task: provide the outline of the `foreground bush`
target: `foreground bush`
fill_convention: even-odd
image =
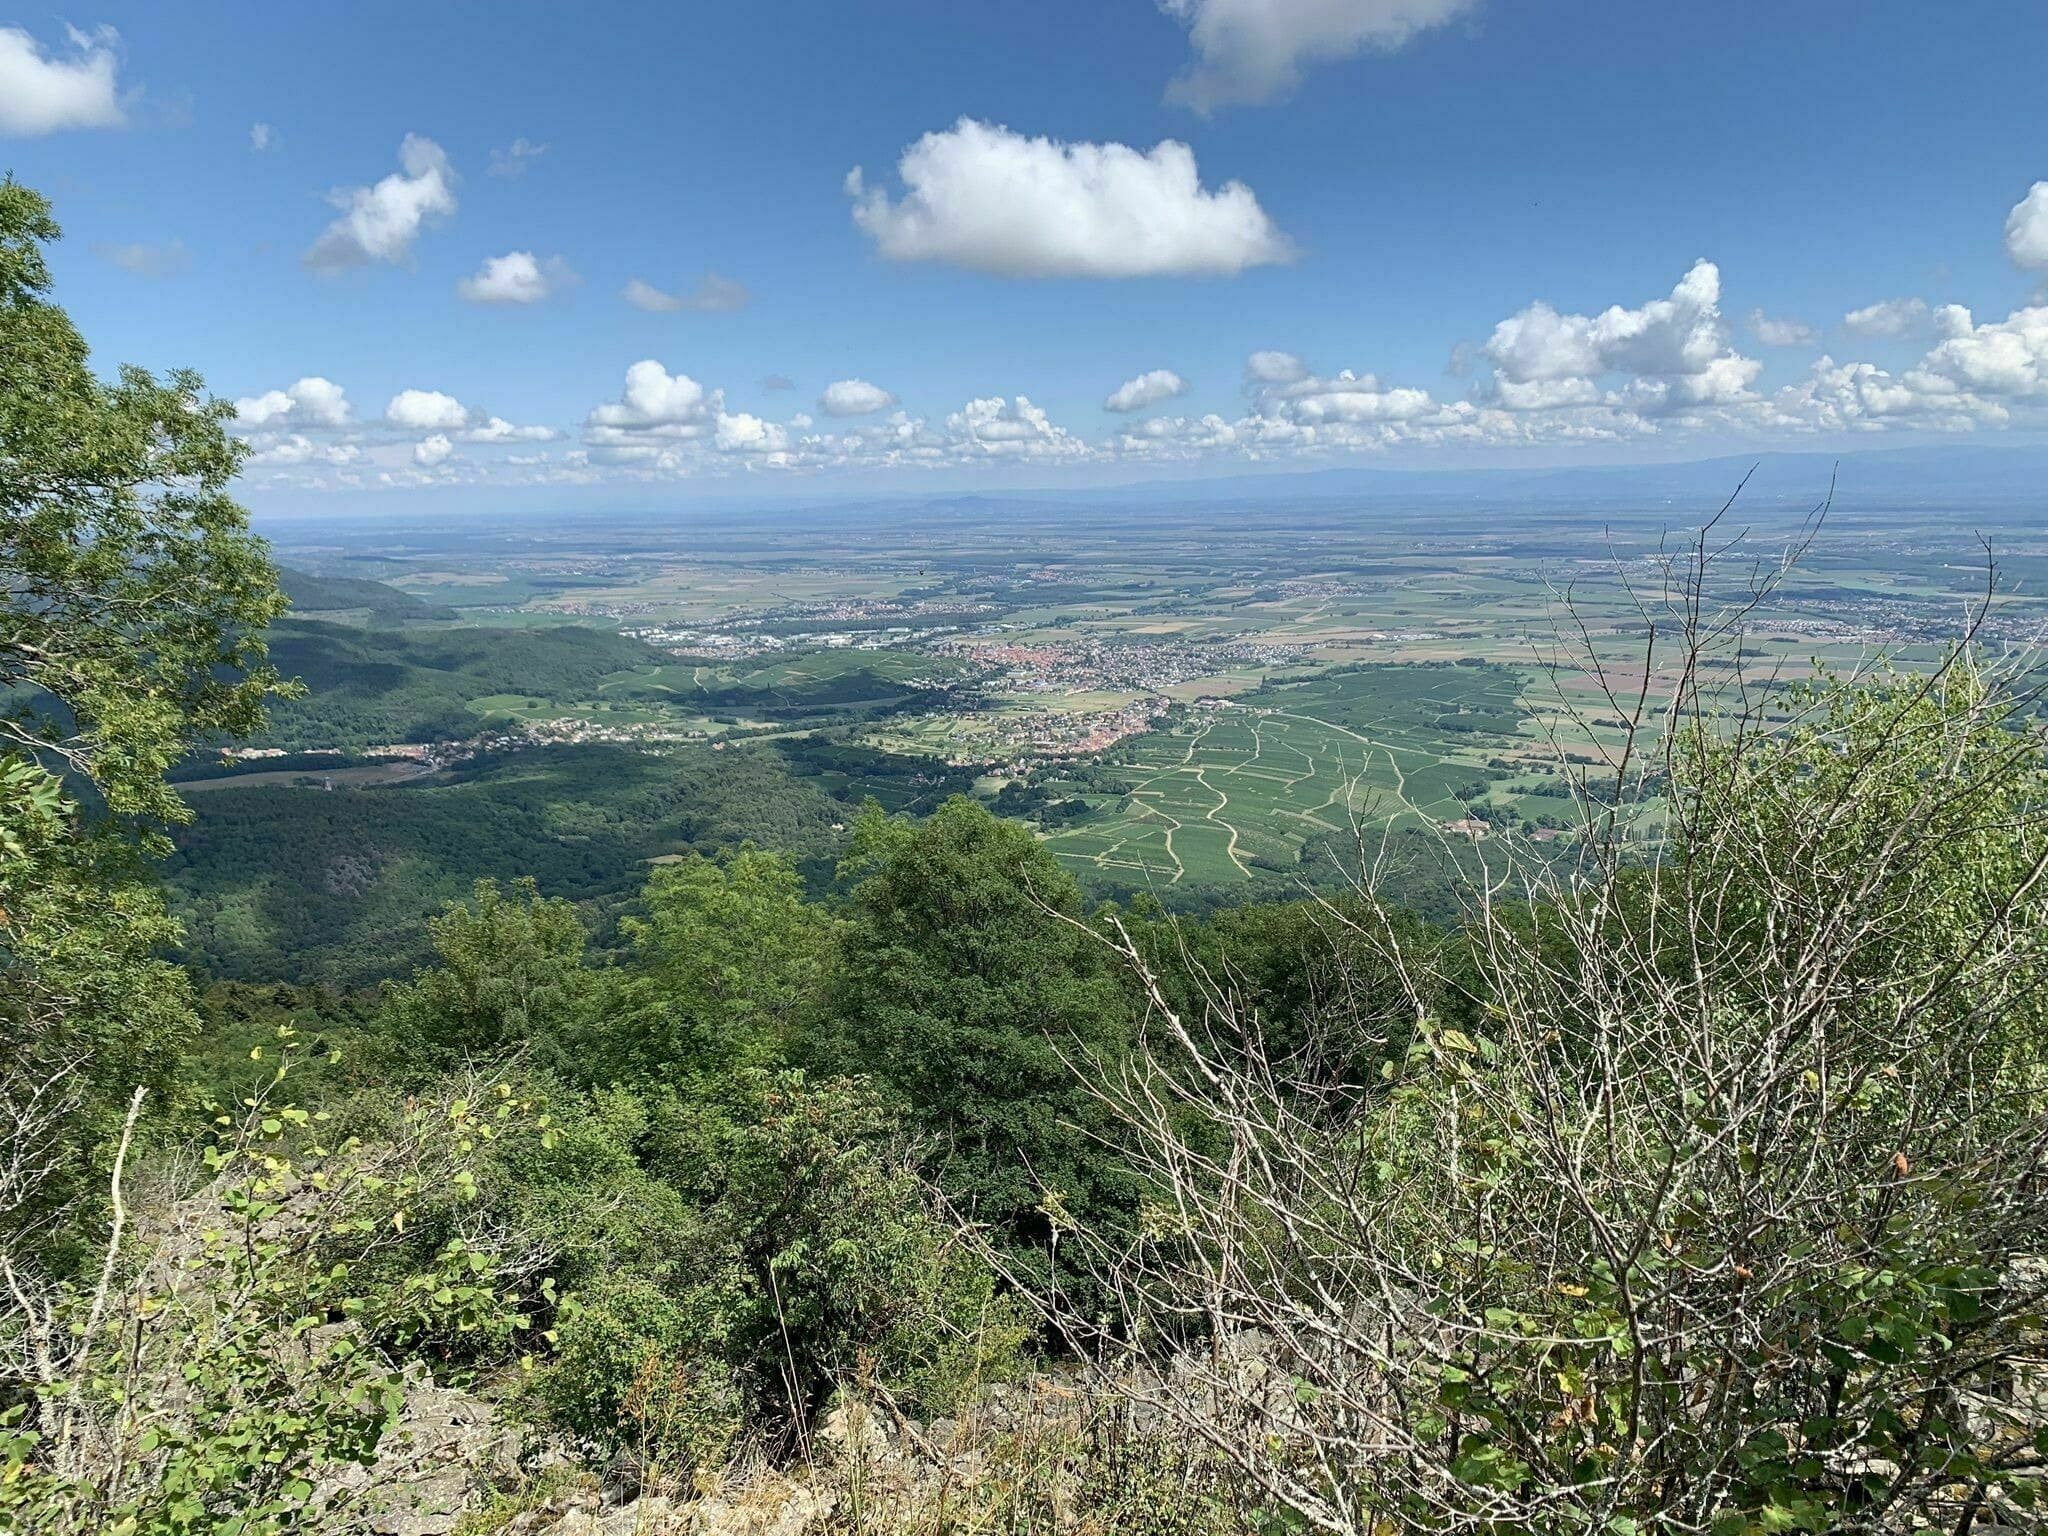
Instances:
[[[857,1083],[808,1081],[799,1073],[747,1072],[738,1075],[717,1100],[671,1102],[651,1118],[645,1153],[650,1173],[682,1196],[693,1217],[688,1250],[662,1269],[598,1276],[564,1302],[556,1358],[539,1373],[532,1394],[548,1419],[604,1452],[627,1449],[671,1467],[712,1464],[742,1426],[784,1447],[804,1442],[816,1416],[839,1387],[855,1383],[914,1411],[944,1411],[971,1384],[1012,1371],[1027,1331],[1014,1304],[997,1298],[993,1273],[939,1218],[925,1185],[889,1150],[894,1121],[880,1103]]]
[[[292,1044],[287,1031],[286,1060],[267,1089],[221,1117],[197,1187],[159,1189],[144,1209],[131,1210],[128,1165],[143,1095],[137,1091],[111,1172],[110,1217],[97,1274],[78,1282],[50,1278],[16,1255],[0,1253],[0,1278],[14,1307],[0,1336],[9,1388],[23,1397],[0,1416],[0,1526],[49,1534],[225,1532],[261,1536],[339,1518],[337,1471],[377,1460],[404,1393],[404,1356],[377,1348],[378,1336],[518,1333],[531,1322],[520,1279],[482,1231],[456,1229],[399,1287],[365,1285],[361,1274],[404,1237],[409,1214],[421,1200],[473,1190],[473,1153],[505,1136],[545,1135],[508,1090],[415,1101],[384,1144],[326,1140],[319,1116],[284,1098]]]

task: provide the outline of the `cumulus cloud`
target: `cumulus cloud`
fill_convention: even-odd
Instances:
[[[858,166],[845,179],[855,222],[890,260],[942,262],[1008,277],[1095,277],[1234,275],[1248,268],[1291,260],[1292,248],[1244,184],[1233,180],[1212,191],[1202,187],[1192,149],[1167,139],[1145,152],[1119,143],[1065,143],[962,117],[950,131],[927,133],[903,153],[897,171],[906,191],[898,200],[867,184]]]
[[[1929,317],[1929,306],[1920,298],[1895,298],[1874,303],[1845,313],[1842,323],[1845,329],[1860,336],[1878,338],[1894,338],[1906,335],[1922,328]]]
[[[250,143],[252,151],[262,153],[269,151],[276,142],[274,129],[269,123],[260,121],[252,124],[249,133]]]
[[[397,263],[405,261],[420,230],[428,223],[456,211],[455,175],[445,152],[432,140],[408,133],[399,148],[400,170],[367,187],[336,189],[328,198],[341,212],[304,256],[307,267],[325,274],[375,262]]]
[[[671,312],[688,311],[722,313],[735,312],[747,306],[751,296],[747,288],[739,281],[708,271],[688,293],[674,293],[663,290],[636,277],[630,280],[621,293],[628,303],[650,312]]]
[[[2005,227],[2005,247],[2012,261],[2021,268],[2031,270],[2048,269],[2048,179],[2034,183],[2025,197],[2011,209]]]
[[[411,431],[452,431],[467,426],[470,414],[460,401],[445,393],[416,389],[406,389],[393,397],[386,406],[385,419],[394,426]]]
[[[2010,425],[2022,411],[2038,422],[2048,410],[2048,306],[2023,307],[2000,320],[1978,323],[1963,305],[1944,305],[1927,316],[1937,342],[1916,364],[1897,374],[1866,362],[1843,362],[1823,356],[1805,381],[1779,391],[1772,424],[1802,426],[1810,430],[1876,431],[1894,427],[1959,431]]]
[[[597,406],[586,418],[584,436],[592,451],[609,462],[659,461],[666,444],[697,441],[711,436],[723,411],[722,396],[684,373],[670,374],[658,361],[647,358],[628,368],[620,400]]]
[[[1616,304],[1596,315],[1562,313],[1540,300],[1497,324],[1482,352],[1494,366],[1493,390],[1500,404],[1511,410],[1539,410],[1594,403],[1604,398],[1597,381],[1608,374],[1628,374],[1623,404],[1646,415],[1693,406],[1733,403],[1746,397],[1762,365],[1733,351],[1720,306],[1720,274],[1714,263],[1701,259],[1682,277],[1669,296],[1630,310]]]
[[[1302,430],[1310,443],[1333,435],[1340,441],[1358,442],[1361,436],[1348,429],[1365,428],[1364,439],[1384,440],[1382,428],[1395,424],[1410,424],[1441,415],[1443,409],[1424,388],[1388,386],[1373,374],[1346,369],[1331,377],[1318,376],[1299,358],[1287,353],[1260,352],[1248,359],[1247,375],[1262,435],[1269,439]]]
[[[894,394],[865,380],[854,378],[832,382],[823,390],[818,402],[819,409],[826,415],[839,418],[870,414],[887,409],[897,403]]]
[[[1278,350],[1262,350],[1251,353],[1247,360],[1246,369],[1247,380],[1255,384],[1270,384],[1287,383],[1306,378],[1309,372],[1306,362],[1294,354]]]
[[[1167,99],[1206,112],[1222,104],[1262,102],[1292,89],[1306,63],[1346,58],[1367,50],[1389,51],[1400,48],[1417,33],[1441,25],[1469,9],[1473,0],[1161,0],[1162,10],[1186,23],[1197,60],[1168,87]]]
[[[599,425],[640,428],[689,424],[705,415],[709,395],[703,385],[685,374],[670,375],[657,360],[638,361],[628,369],[621,401],[598,407],[591,419]]]
[[[1167,369],[1154,369],[1123,382],[1105,401],[1104,408],[1113,412],[1126,413],[1143,409],[1167,399],[1178,397],[1186,392],[1188,386],[1179,374]]]
[[[417,443],[413,449],[414,462],[423,467],[432,467],[449,458],[453,451],[452,443],[446,435],[436,433]]]
[[[1968,308],[1948,304],[1935,314],[1936,331],[1942,338],[1907,377],[1908,382],[1928,393],[1956,392],[1981,399],[1987,397],[2048,398],[2048,306],[2024,307],[1998,322],[1975,323]]]
[[[461,435],[463,442],[482,444],[549,441],[561,435],[553,429],[543,426],[520,426],[495,416],[489,416],[483,423],[465,430]]]
[[[515,178],[523,175],[531,162],[545,153],[548,145],[534,143],[522,136],[516,138],[508,147],[491,150],[486,174],[503,178]]]
[[[460,280],[457,286],[459,295],[470,303],[531,305],[576,282],[575,274],[561,257],[552,257],[543,262],[529,251],[513,251],[501,256],[487,258],[474,276]]]
[[[1085,456],[1088,447],[1077,437],[1051,422],[1046,412],[1023,395],[1008,399],[994,397],[973,399],[947,419],[947,429],[958,447],[972,457],[1044,459]]]
[[[1816,344],[1820,337],[1816,329],[1802,321],[1787,317],[1769,317],[1760,307],[1749,312],[1748,323],[1751,334],[1763,345],[1775,347],[1795,347]]]
[[[713,445],[721,452],[771,456],[785,454],[789,447],[789,434],[785,427],[747,413],[727,413],[719,412],[714,430]]]
[[[1197,459],[1237,449],[1245,440],[1242,430],[1216,413],[1195,417],[1152,416],[1123,428],[1109,446],[1120,457],[1154,460]]]
[[[174,239],[168,243],[154,244],[148,242],[95,244],[92,249],[101,259],[134,275],[146,277],[162,277],[184,271],[190,264],[189,253],[180,241]]]
[[[44,48],[30,32],[16,28],[0,28],[0,134],[29,137],[70,129],[122,127],[126,122],[118,87],[118,33],[104,26],[91,34],[67,27],[68,55]]]
[[[340,466],[355,463],[361,456],[361,450],[353,443],[317,442],[300,433],[291,433],[267,438],[246,461],[250,466],[293,466],[313,464]]]
[[[240,399],[235,404],[239,424],[253,429],[285,425],[336,428],[349,424],[352,412],[342,387],[322,377],[312,376],[299,379],[287,388]]]
[[[1970,404],[1954,391],[1928,392],[1869,362],[1839,362],[1826,354],[1815,362],[1806,381],[1781,389],[1774,406],[1773,424],[1825,431],[1874,432],[1897,426],[1971,425]]]

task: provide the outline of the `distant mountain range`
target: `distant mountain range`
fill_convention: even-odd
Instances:
[[[1750,504],[1816,503],[1827,495],[1833,475],[1838,504],[1895,507],[1923,502],[1946,505],[1969,501],[2031,503],[2048,511],[2048,447],[1964,447],[1933,445],[1838,454],[1775,451],[1673,463],[1544,468],[1428,469],[1341,468],[1139,483],[1085,490],[1049,490],[1039,494],[1048,500],[1181,503],[1290,500],[1459,498],[1541,503],[1634,503],[1649,508],[1661,501],[1726,497],[1749,475],[1743,499]]]

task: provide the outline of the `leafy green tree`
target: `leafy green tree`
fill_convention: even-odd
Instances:
[[[858,823],[848,867],[861,878],[811,1054],[832,1071],[871,1074],[901,1100],[913,1128],[936,1140],[935,1173],[951,1199],[1016,1242],[1021,1259],[1042,1259],[1050,1231],[1040,1203],[1047,1187],[1077,1209],[1125,1197],[1128,1183],[1114,1156],[1090,1136],[1102,1117],[1075,1067],[1122,1056],[1132,1037],[1132,1015],[1107,950],[1083,923],[1079,889],[1025,827],[996,818],[972,800],[956,796],[922,823],[892,821],[871,808]]]
[[[176,936],[153,893],[139,884],[140,855],[165,850],[163,828],[189,816],[164,774],[196,744],[257,729],[265,697],[281,690],[265,656],[262,629],[282,608],[274,569],[228,489],[244,450],[225,430],[233,409],[204,395],[197,375],[125,368],[111,384],[91,372],[85,343],[63,310],[50,302],[45,246],[59,235],[45,199],[9,179],[0,183],[0,823],[0,1099],[14,1115],[13,1134],[43,1148],[45,1177],[0,1195],[0,1235],[61,1249],[49,1223],[112,1144],[123,1106],[137,1084],[167,1091],[194,1015],[183,975],[151,958]]]
[[[492,880],[478,880],[468,904],[455,904],[428,924],[440,963],[387,988],[381,1028],[392,1052],[415,1069],[438,1070],[472,1060],[495,1061],[538,1040],[546,1047],[577,1032],[597,1001],[606,977],[583,964],[588,936],[572,903],[541,896],[533,879],[520,879],[507,892]]]
[[[632,945],[633,978],[624,986],[618,1007],[597,1024],[590,1050],[576,1052],[580,1068],[601,1080],[645,1081],[771,1065],[786,1059],[798,1019],[814,1000],[830,948],[833,925],[823,910],[804,901],[802,878],[787,856],[745,848],[720,860],[693,854],[655,871],[643,894],[646,916],[626,919],[622,926]]]
[[[545,1418],[603,1454],[626,1449],[676,1472],[715,1458],[742,1423],[768,1430],[802,1429],[839,1386],[878,1387],[906,1406],[943,1412],[969,1384],[1006,1374],[1026,1333],[1015,1305],[996,1297],[993,1275],[932,1208],[930,1192],[903,1159],[898,1118],[866,1085],[749,1069],[649,1106],[641,1133],[642,1177],[670,1203],[668,1243],[613,1247],[614,1261],[569,1281],[556,1329],[560,1347],[534,1378],[529,1398]],[[592,1180],[616,1207],[624,1190],[613,1173]]]

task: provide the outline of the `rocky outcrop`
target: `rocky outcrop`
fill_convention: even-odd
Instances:
[[[398,1424],[385,1435],[376,1463],[347,1469],[321,1487],[314,1502],[348,1514],[350,1527],[383,1536],[448,1536],[465,1513],[483,1506],[495,1490],[513,1486],[567,1460],[560,1448],[521,1425],[506,1422],[492,1403],[474,1394],[438,1386],[421,1374],[409,1382]]]

